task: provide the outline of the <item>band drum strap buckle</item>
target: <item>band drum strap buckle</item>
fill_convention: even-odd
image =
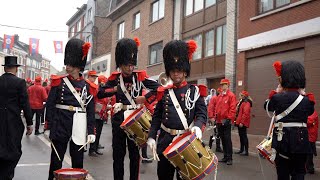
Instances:
[[[68,111],[74,111],[74,106],[69,105],[68,109],[70,110]]]
[[[283,123],[281,122],[279,122],[279,125],[277,129],[278,131],[277,135],[277,139],[278,141],[282,141],[283,133],[284,135],[283,130]]]
[[[173,135],[177,135],[177,130],[175,129],[170,129],[170,134]]]

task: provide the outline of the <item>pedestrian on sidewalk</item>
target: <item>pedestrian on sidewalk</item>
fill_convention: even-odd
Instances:
[[[278,180],[287,180],[292,179],[299,180],[303,180],[306,173],[305,167],[308,154],[312,153],[310,143],[308,137],[308,132],[307,125],[308,117],[314,113],[314,105],[315,103],[313,93],[306,94],[303,89],[304,89],[306,84],[305,71],[303,65],[297,61],[288,61],[282,62],[276,61],[273,65],[277,75],[280,86],[277,91],[271,91],[265,104],[265,108],[272,112],[275,112],[275,120],[272,139],[272,150],[275,157],[274,161],[277,169]]]
[[[207,108],[204,99],[207,93],[207,88],[204,86],[198,86],[190,84],[185,80],[190,74],[190,61],[194,52],[196,49],[196,43],[193,41],[186,42],[179,40],[173,40],[166,44],[163,50],[163,57],[166,75],[172,79],[173,84],[163,87],[162,86],[158,88],[157,98],[158,102],[155,109],[151,124],[151,126],[147,143],[152,151],[156,150],[160,160],[158,161],[157,174],[159,180],[172,180],[176,171],[176,178],[181,179],[175,168],[163,154],[165,150],[173,140],[176,137],[185,133],[188,127],[194,133],[198,139],[202,139],[202,133],[205,128],[207,120]],[[181,111],[185,118],[182,119],[178,113],[173,99],[176,99]],[[160,133],[156,145],[157,133],[160,129]],[[176,97],[169,95],[169,91],[176,95]]]
[[[33,134],[37,135],[42,134],[39,132],[39,128],[41,121],[44,117],[43,118],[44,109],[44,105],[43,105],[47,100],[48,96],[46,91],[44,87],[41,84],[42,78],[39,76],[38,75],[35,79],[35,81],[34,85],[30,86],[27,91],[28,91],[30,105],[32,110],[32,115],[33,117],[35,113],[36,114],[36,118],[35,133]]]
[[[94,103],[89,84],[84,80],[83,75],[79,72],[83,71],[87,61],[87,54],[90,47],[90,43],[86,43],[79,39],[70,39],[66,45],[64,63],[66,67],[67,76],[53,76],[52,79],[51,88],[48,99],[46,104],[47,106],[46,118],[50,125],[51,155],[49,174],[49,180],[53,180],[54,176],[53,172],[61,168],[68,143],[69,143],[69,150],[72,163],[72,168],[83,168],[84,149],[78,150],[85,144],[95,142],[95,134],[94,129],[95,125],[94,112]]]
[[[17,57],[15,56],[6,56],[5,59],[4,69],[5,73],[0,77],[0,179],[10,180],[14,178],[14,171],[17,164],[22,154],[21,144],[21,140],[23,136],[24,130],[24,124],[21,118],[21,110],[23,110],[26,121],[27,126],[26,131],[27,129],[26,135],[30,135],[33,131],[32,126],[32,115],[28,97],[27,93],[26,82],[25,80],[17,77],[16,75],[18,70]]]
[[[210,137],[209,141],[209,145],[210,149],[212,148],[213,140],[213,139],[215,135],[216,147],[216,152],[223,152],[222,148],[221,147],[221,140],[220,135],[218,129],[222,127],[220,127],[221,123],[216,123],[216,115],[215,111],[218,97],[219,95],[222,91],[223,90],[219,87],[216,91],[217,92],[213,93],[212,97],[209,102],[208,107],[208,115],[210,123],[212,123],[214,127],[213,129],[213,133]]]
[[[251,111],[252,103],[253,103],[252,99],[247,91],[242,91],[239,95],[239,99],[240,99],[236,107],[236,123],[235,123],[238,128],[239,138],[240,136],[240,150],[237,152],[234,153],[242,155],[247,156],[249,155],[248,149],[249,147],[248,146],[249,144],[247,134],[247,128],[249,128],[250,124]]]
[[[120,39],[116,46],[115,55],[116,67],[121,70],[113,72],[105,85],[99,88],[98,97],[99,99],[116,95],[116,102],[114,105],[114,114],[112,117],[112,138],[113,160],[113,166],[114,180],[123,180],[124,174],[124,159],[126,152],[126,148],[128,147],[130,163],[130,180],[139,180],[139,171],[140,161],[139,148],[132,139],[128,137],[124,130],[120,126],[125,119],[124,114],[125,110],[134,110],[146,101],[152,103],[156,97],[156,91],[159,85],[156,81],[149,79],[145,70],[133,70],[137,64],[138,46],[141,44],[138,38],[131,39],[127,38]],[[143,96],[141,91],[145,88],[149,88],[150,92]]]
[[[218,128],[219,133],[222,141],[224,157],[218,162],[226,163],[228,165],[232,165],[232,155],[233,153],[231,135],[231,126],[234,122],[236,110],[236,98],[234,94],[229,90],[230,82],[228,79],[222,79],[220,82],[221,87],[222,91],[220,95],[218,96],[216,108],[216,122],[220,128]]]
[[[314,170],[313,156],[317,156],[316,143],[318,135],[319,121],[318,114],[315,110],[314,113],[310,116],[308,117],[307,126],[309,137],[309,141],[311,145],[312,153],[307,155],[307,161],[306,165],[307,173],[314,174],[315,168]]]

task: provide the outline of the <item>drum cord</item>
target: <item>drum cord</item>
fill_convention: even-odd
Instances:
[[[186,98],[185,103],[186,108],[189,110],[189,116],[190,114],[190,110],[194,108],[197,100],[198,100],[200,96],[199,89],[196,85],[195,88],[194,98],[193,101],[190,97],[191,92],[190,87],[187,91],[185,95]]]
[[[264,180],[266,180],[265,174],[264,171],[261,160],[261,157],[258,151],[258,157],[260,165],[260,167],[263,177]]]
[[[131,95],[133,98],[137,98],[140,94],[139,93],[141,89],[142,85],[142,82],[138,81],[137,82],[136,84],[135,78],[136,77],[132,76],[132,80],[133,82],[131,88]],[[135,95],[136,94],[138,95]]]

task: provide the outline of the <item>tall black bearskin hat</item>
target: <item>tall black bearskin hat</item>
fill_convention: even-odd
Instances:
[[[281,80],[281,86],[284,88],[305,88],[306,82],[304,66],[299,62],[295,61],[286,61],[281,63],[280,61],[276,61],[273,65],[277,75]]]
[[[126,65],[130,64],[133,65],[137,65],[137,60],[138,46],[140,46],[140,42],[138,38],[131,39],[127,38],[122,38],[122,39],[118,41],[116,48],[115,55],[115,59],[117,68],[121,66],[122,65]]]
[[[165,45],[165,46],[163,50],[163,56],[166,74],[168,76],[169,76],[170,71],[176,69],[184,71],[187,73],[187,78],[190,74],[190,62],[189,62],[192,58],[192,56],[195,51],[197,47],[197,45],[195,41],[191,40],[187,42],[180,40],[174,40],[169,42]]]
[[[83,71],[87,61],[87,55],[89,50],[91,46],[88,42],[86,43],[83,41],[79,39],[70,39],[67,43],[65,49],[65,54],[64,65],[69,65],[75,67],[79,67]]]

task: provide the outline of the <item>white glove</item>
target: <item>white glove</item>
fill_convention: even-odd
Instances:
[[[152,138],[148,138],[147,143],[151,150],[154,150],[152,149],[156,150],[156,143],[154,139]]]
[[[87,136],[87,142],[92,143],[94,143],[96,138],[96,136],[92,134],[91,134]]]
[[[196,137],[196,138],[201,139],[202,137],[202,132],[200,128],[196,126],[194,126],[191,128],[191,132],[195,133]]]
[[[120,111],[121,111],[122,107],[123,109],[123,104],[121,103],[116,103],[113,105],[114,109],[115,110],[113,110],[115,114]]]

